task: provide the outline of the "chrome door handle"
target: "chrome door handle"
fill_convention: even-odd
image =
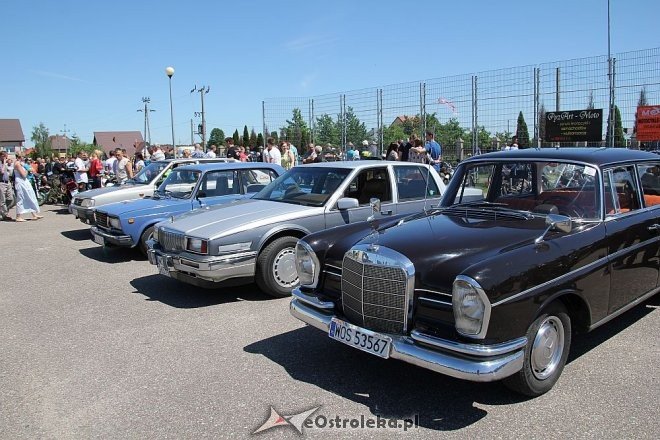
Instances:
[[[385,211],[381,211],[380,214],[383,215],[392,215],[392,210],[389,210]]]
[[[652,225],[647,228],[649,232],[656,232],[660,230],[660,224],[656,224],[658,223]]]

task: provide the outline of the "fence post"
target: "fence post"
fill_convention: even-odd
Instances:
[[[463,161],[464,157],[464,141],[460,136],[456,141],[456,147],[458,152],[458,156],[459,162]]]
[[[269,133],[267,133],[266,121],[265,110],[265,101],[262,101],[262,135],[264,144],[266,143],[266,139],[268,138]],[[255,146],[255,150],[258,151],[258,146]]]

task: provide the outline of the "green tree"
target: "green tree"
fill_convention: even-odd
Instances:
[[[339,126],[335,122],[332,117],[326,114],[316,119],[315,141],[319,144],[325,144],[329,143],[336,146],[340,145],[341,142],[340,137]]]
[[[518,116],[517,123],[516,135],[518,139],[518,143],[520,148],[528,148],[530,145],[530,141],[529,132],[522,111],[520,111]]]
[[[590,91],[589,99],[587,107],[588,110],[592,110],[595,109],[594,98],[593,94],[593,90]]]
[[[256,146],[261,147],[265,146],[264,145],[264,140],[263,135],[262,133],[258,133],[257,137]]]
[[[638,100],[637,107],[643,106],[647,106],[648,105],[646,95],[646,91],[644,86],[640,91],[640,95]],[[633,132],[635,135],[637,132],[637,111],[635,114],[635,119],[634,123]]]
[[[219,128],[213,128],[211,131],[210,136],[208,142],[209,145],[215,145],[219,147],[225,145],[225,135],[223,130]]]
[[[279,142],[279,138],[278,133],[277,131],[272,131],[269,137],[271,137],[276,141],[274,142]]]
[[[292,112],[292,119],[286,121],[287,125],[281,128],[287,141],[291,142],[297,146],[304,145],[309,142],[311,135],[309,128],[303,117],[300,109],[294,108]]]
[[[610,146],[611,145],[615,147],[625,147],[625,141],[622,124],[621,114],[618,106],[614,106],[614,133],[613,144],[610,144],[610,134],[611,114],[608,118],[606,141],[605,146]]]
[[[404,132],[402,124],[394,124],[387,127],[385,127],[383,131],[383,141],[385,146],[389,146],[390,143],[395,142],[402,139],[405,139],[409,136]]]
[[[362,140],[368,140],[366,125],[362,122],[360,120],[355,113],[352,107],[348,106],[345,114],[346,136],[346,143],[351,142],[359,146]],[[341,119],[341,115],[338,115],[337,121],[337,132],[342,133],[343,124]]]
[[[81,140],[77,135],[73,135],[71,139],[71,143],[68,149],[68,154],[73,157],[77,156],[79,152],[83,151],[90,154],[98,147],[93,144],[90,144],[86,142]]]
[[[42,158],[50,157],[52,154],[51,142],[49,138],[49,131],[42,122],[38,126],[34,126],[32,132],[31,139],[34,144],[33,158],[41,157]]]
[[[466,145],[471,145],[471,135],[470,131],[461,127],[459,121],[453,118],[443,124],[438,122],[438,124],[434,132],[436,140],[443,145],[443,150],[455,146],[459,138],[463,139]]]
[[[240,139],[238,129],[236,129],[232,136],[233,138],[234,144],[235,146],[239,146],[240,144]]]
[[[249,146],[252,147],[256,146],[257,144],[257,135],[254,129],[255,128],[252,128],[249,138]]]
[[[249,148],[249,138],[250,140],[249,132],[246,124],[244,127],[242,139],[242,143],[241,145],[247,148],[248,146]]]

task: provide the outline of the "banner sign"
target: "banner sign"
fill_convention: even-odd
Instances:
[[[639,141],[656,141],[660,140],[660,106],[637,106],[636,119],[637,124],[636,139]]]
[[[593,142],[600,142],[602,138],[603,112],[602,109],[590,109],[586,110],[567,111],[557,112],[547,112],[545,124],[545,140],[557,142],[580,142],[584,141]]]

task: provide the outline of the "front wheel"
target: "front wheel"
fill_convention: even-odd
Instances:
[[[532,323],[527,332],[528,343],[525,349],[524,367],[514,375],[504,379],[504,384],[512,390],[531,397],[536,397],[550,390],[557,381],[563,370],[570,349],[571,339],[571,321],[564,306],[560,303],[554,303],[547,310]]]
[[[272,242],[262,250],[257,259],[256,283],[261,290],[270,295],[276,297],[286,297],[291,295],[291,290],[299,284],[299,280],[295,266],[295,246],[298,240],[294,237],[286,236],[277,239]]]
[[[147,253],[148,247],[146,242],[151,239],[153,238],[154,228],[154,226],[151,226],[146,229],[145,230],[140,237],[139,246],[138,244],[139,249],[143,256],[147,257]]]

